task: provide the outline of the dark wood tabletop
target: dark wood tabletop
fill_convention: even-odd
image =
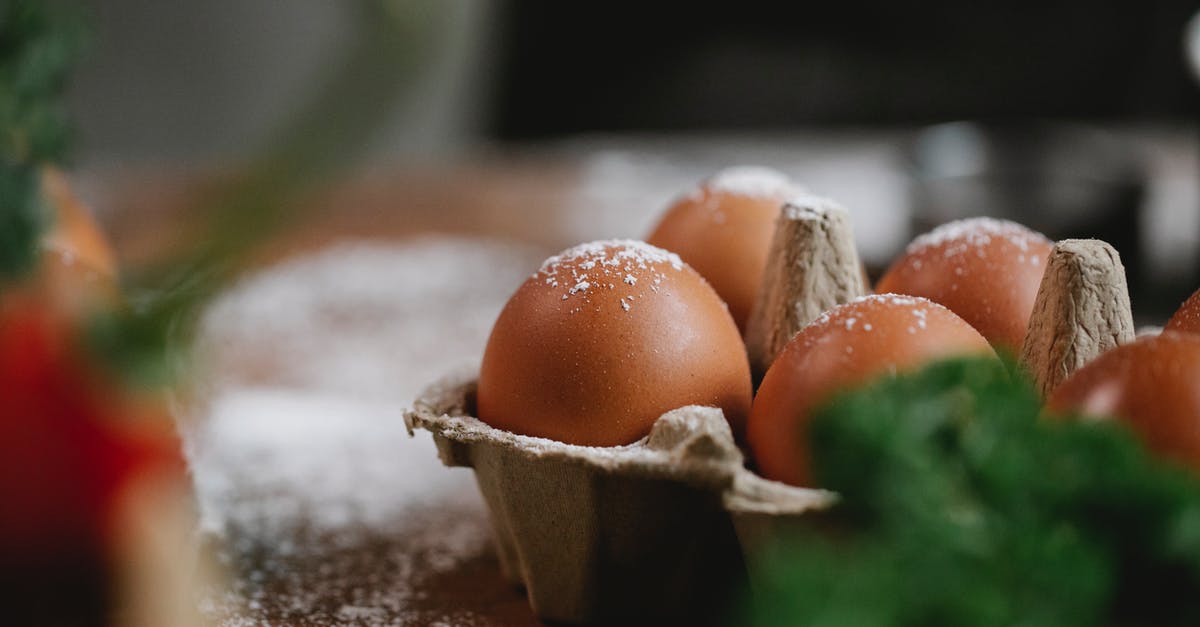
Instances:
[[[323,461],[332,467],[376,466],[387,470],[391,455],[410,458],[393,466],[396,473],[418,473],[438,484],[434,490],[390,490],[387,481],[378,482],[379,498],[349,503],[373,510],[374,516],[350,514],[342,521],[324,519],[320,507],[347,507],[347,502],[328,489],[307,491],[304,476],[290,480],[280,472],[255,467],[248,455],[265,454],[264,466],[287,459],[288,434],[275,443],[263,439],[248,443],[238,430],[208,425],[217,412],[206,405],[222,403],[223,385],[269,387],[282,395],[295,393],[299,404],[313,391],[279,373],[271,355],[249,360],[245,356],[278,348],[264,337],[258,346],[240,346],[222,361],[216,395],[186,417],[185,440],[203,439],[206,452],[192,453],[202,518],[216,518],[219,526],[204,531],[205,545],[224,573],[202,593],[201,614],[215,625],[537,625],[522,589],[502,577],[492,545],[487,514],[469,471],[443,468],[434,457],[432,440],[400,434],[400,412],[410,399],[387,399],[391,413],[384,435],[394,441],[394,449],[370,448],[373,459],[332,458]],[[491,236],[534,250],[530,260],[565,243],[558,215],[574,173],[570,168],[516,162],[361,175],[309,200],[310,206],[297,207],[295,222],[263,242],[245,264],[246,278],[341,244],[365,242],[402,251],[405,242],[419,236]],[[205,185],[190,173],[127,175],[110,180],[99,210],[125,263],[133,266],[167,253],[193,234]],[[343,449],[362,445],[341,431]],[[401,387],[415,390],[420,382],[409,381]],[[413,478],[397,476],[398,484]]]

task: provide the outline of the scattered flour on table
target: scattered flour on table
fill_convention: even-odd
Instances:
[[[545,255],[524,248],[483,239],[445,237],[398,243],[348,243],[280,264],[243,280],[212,305],[203,318],[197,345],[209,366],[208,396],[182,411],[185,444],[192,467],[203,531],[220,546],[219,557],[235,575],[229,585],[206,596],[201,609],[217,625],[313,624],[330,625],[488,624],[487,619],[429,601],[432,580],[471,566],[490,553],[485,512],[470,470],[443,468],[428,433],[409,438],[401,414],[423,387],[446,372],[478,360],[494,319],[507,299]]]
[[[190,445],[203,531],[224,535],[233,530],[242,536],[265,542],[294,532],[298,524],[318,533],[351,527],[383,529],[415,508],[441,504],[468,505],[474,502],[473,481],[469,471],[443,468],[427,432],[410,439],[402,420],[402,407],[284,388],[239,387],[222,390],[213,401],[203,422],[193,429]]]
[[[407,243],[346,243],[269,269],[243,280],[211,307],[202,323],[202,336],[220,381],[267,383],[407,404],[425,384],[463,362],[478,361],[499,308],[546,255],[538,251],[479,238],[424,238]]]

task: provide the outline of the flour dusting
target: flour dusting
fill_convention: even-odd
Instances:
[[[1021,253],[1023,258],[1030,250],[1031,244],[1050,243],[1046,237],[1013,221],[984,217],[977,217],[953,221],[942,225],[914,239],[906,249],[909,254],[919,253],[932,248],[942,247],[944,256],[949,258],[975,251],[981,256],[983,247],[987,246],[995,238],[1004,240]],[[1035,255],[1029,255],[1031,265],[1039,265],[1041,260]]]
[[[843,212],[847,211],[833,199],[806,193],[791,196],[782,207],[787,218],[793,220],[818,220],[832,212]]]
[[[486,514],[469,470],[444,468],[427,433],[410,439],[402,420],[403,411],[426,383],[480,356],[494,317],[542,254],[492,240],[472,238],[426,238],[403,243],[348,243],[289,261],[246,278],[214,303],[203,318],[197,347],[212,368],[210,396],[183,410],[185,444],[193,472],[202,530],[219,548],[219,558],[236,576],[229,585],[204,597],[201,609],[213,624],[226,626],[279,624],[360,625],[492,624],[460,608],[452,597],[435,603],[440,578],[457,577],[469,582],[495,580],[496,594],[512,594],[494,572]],[[470,584],[452,586],[462,594],[482,594]]]
[[[788,176],[774,169],[761,166],[733,166],[721,170],[703,182],[702,187],[710,191],[755,198],[782,198],[797,193],[801,189],[790,180]]]
[[[570,286],[560,297],[565,301],[574,296],[587,297],[590,289],[616,290],[625,286],[635,287],[640,280],[649,280],[652,284],[649,291],[655,292],[669,271],[681,271],[685,264],[676,254],[640,241],[639,240],[601,240],[578,245],[545,260],[533,278],[552,288],[558,287],[561,281]],[[623,311],[628,312],[632,309],[633,294],[624,294],[618,301]]]
[[[944,307],[925,298],[887,293],[885,294],[873,294],[862,296],[824,312],[811,323],[808,327],[829,327],[840,326],[848,331],[872,332],[875,327],[869,320],[870,313],[864,311],[859,305],[877,303],[883,305],[885,309],[896,309],[907,310],[913,317],[913,325],[906,327],[906,332],[915,335],[926,330],[929,311],[936,308],[945,310]],[[808,341],[812,342],[814,338],[810,337]],[[853,353],[851,349],[846,353]]]

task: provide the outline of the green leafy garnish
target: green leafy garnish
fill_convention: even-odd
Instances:
[[[48,218],[40,184],[41,166],[59,162],[65,157],[70,128],[62,97],[68,76],[83,39],[84,28],[79,13],[67,6],[46,0],[0,0],[0,279],[10,279],[22,274],[34,265],[40,235]]]
[[[128,378],[141,383],[159,384],[177,379],[185,365],[189,335],[204,304],[236,277],[245,259],[264,238],[290,223],[307,197],[352,166],[400,100],[420,64],[424,48],[432,44],[432,21],[444,17],[446,9],[388,0],[356,0],[350,5],[357,31],[311,95],[279,128],[258,154],[242,166],[238,176],[203,199],[206,229],[181,252],[152,266],[125,273],[122,286],[130,306],[96,314],[88,330],[91,347]]]
[[[820,523],[757,557],[752,625],[868,626],[943,626],[1199,625],[1200,617],[1200,479],[1156,458],[1116,421],[1059,420],[1043,416],[1040,400],[1030,383],[996,360],[965,360],[936,364],[916,374],[887,379],[834,400],[814,417],[810,433],[814,470],[820,485],[840,493],[841,500]]]
[[[447,17],[448,9],[390,0],[356,0],[348,5],[357,30],[307,99],[301,102],[258,153],[236,168],[238,174],[201,200],[206,223],[200,233],[174,254],[153,264],[121,272],[122,305],[96,312],[87,323],[86,342],[107,367],[135,383],[159,385],[176,380],[186,362],[187,337],[205,303],[242,270],[246,258],[262,239],[290,222],[307,198],[347,169],[372,141],[382,122],[393,112],[435,40],[435,21]],[[0,0],[0,282],[21,277],[36,266],[40,238],[52,213],[41,189],[43,166],[62,162],[67,150],[70,127],[62,95],[85,29],[80,10],[73,3],[50,0]]]

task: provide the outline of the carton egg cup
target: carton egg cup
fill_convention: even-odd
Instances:
[[[636,443],[618,447],[577,446],[495,429],[471,416],[476,381],[468,375],[456,375],[430,386],[406,416],[407,427],[430,430],[445,465],[472,467],[488,508],[502,569],[507,578],[524,586],[534,611],[543,618],[575,623],[656,617],[704,622],[719,619],[745,570],[739,538],[744,529],[750,538],[761,536],[763,517],[793,517],[829,501],[829,493],[768,482],[749,472],[720,409],[690,406],[667,412],[655,422],[649,435]]]
[[[429,387],[404,417],[409,430],[430,430],[445,465],[472,468],[489,511],[502,570],[508,579],[525,587],[534,612],[544,619],[576,623],[666,619],[706,624],[728,618],[731,596],[745,579],[747,558],[836,501],[836,494],[769,481],[749,471],[721,410],[688,405],[659,416],[647,437],[624,447],[586,447],[519,435],[488,426],[474,416],[475,377],[470,373],[451,376]],[[861,295],[865,290],[845,210],[823,199],[802,198],[813,206],[784,205],[771,247],[766,275],[747,338],[752,365],[759,377],[789,337],[823,311]],[[1045,392],[1072,371],[1111,346],[1133,339],[1124,272],[1114,249],[1096,240],[1060,241],[1049,258],[1026,341],[1023,362]]]

